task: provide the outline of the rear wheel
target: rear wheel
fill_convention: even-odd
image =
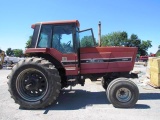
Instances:
[[[114,80],[109,84],[109,85],[106,91],[107,96],[109,101],[112,103],[114,107],[123,108],[129,108],[134,106],[138,99],[139,95],[139,91],[137,85],[133,82],[129,80],[126,78],[118,78]]]
[[[103,77],[101,81],[102,87],[106,90],[108,86],[108,84],[104,77]]]
[[[102,77],[101,83],[103,88],[106,90],[107,89],[109,85],[112,80],[112,79],[106,77]]]
[[[53,103],[57,98],[59,94],[61,87],[60,81],[61,82],[59,74],[57,70],[51,63],[46,60],[39,58],[27,58],[27,59],[20,61],[17,65],[16,64],[12,70],[11,74],[9,76],[9,81],[8,83],[9,87],[9,91],[11,95],[11,96],[15,101],[18,105],[19,104],[22,108],[33,109],[43,108]]]

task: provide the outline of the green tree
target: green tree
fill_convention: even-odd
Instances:
[[[140,55],[148,55],[147,51],[148,49],[148,48],[152,47],[151,42],[150,40],[145,41],[143,39],[140,45],[140,50],[139,51]]]
[[[6,51],[7,56],[9,56],[13,55],[13,50],[10,48],[9,47]]]
[[[136,34],[131,34],[130,38],[128,39],[127,40],[127,45],[125,46],[130,47],[138,47],[139,48],[140,43],[141,45],[141,41]]]
[[[83,47],[90,47],[94,46],[94,42],[92,36],[84,36],[81,40],[80,44],[82,48]]]
[[[27,40],[25,48],[30,48],[31,46],[32,35],[31,37],[30,35],[28,40]]]
[[[159,57],[160,56],[160,52],[159,50],[156,54],[156,57]]]
[[[135,34],[131,34],[130,39],[133,40],[138,40],[139,39],[137,35]]]
[[[122,32],[114,32],[106,35],[102,35],[101,39],[102,43],[101,41],[102,45],[103,46],[121,46],[127,44],[128,34],[124,31]]]
[[[128,35],[127,32],[123,31],[124,32],[115,32],[105,35],[102,36],[101,38],[102,38],[101,40],[102,46],[119,46],[134,47],[138,47],[138,54],[141,55],[147,55],[147,52],[148,48],[152,47],[151,42],[150,40],[145,41],[141,41],[141,39],[139,39],[139,38],[136,34],[132,34],[128,39]]]
[[[13,52],[15,57],[22,57],[23,53],[23,50],[21,49],[14,49]]]
[[[140,58],[138,57],[142,54],[140,54],[141,48],[140,49],[141,41],[136,34],[131,34],[130,38],[128,39],[127,40],[127,44],[124,46],[129,47],[137,47],[138,49],[137,57]]]

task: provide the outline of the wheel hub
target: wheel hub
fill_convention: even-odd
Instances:
[[[40,85],[40,80],[35,78],[32,78],[28,80],[25,80],[26,83],[25,88],[28,90],[38,90],[38,88],[39,88],[41,84]]]
[[[129,89],[125,88],[119,88],[121,89],[117,90],[116,94],[116,98],[121,102],[127,102],[131,99],[132,95],[131,97],[131,91]]]
[[[46,78],[44,74],[40,71],[36,69],[30,69],[32,68],[24,70],[20,73],[17,79],[16,85],[17,89],[17,91],[22,98],[28,101],[35,101],[39,100],[46,94],[48,86],[48,83]]]

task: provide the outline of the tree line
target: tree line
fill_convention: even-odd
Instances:
[[[105,35],[103,35],[101,41],[102,41],[101,45],[104,46],[119,46],[132,47],[136,47],[138,48],[138,52],[137,54],[142,56],[147,55],[148,55],[148,49],[152,47],[151,40],[142,40],[135,34],[130,34],[132,35],[128,37],[128,36],[127,32],[123,31],[124,32],[115,32]]]
[[[21,57],[23,56],[23,50],[21,49],[16,49],[8,48],[6,51],[6,55],[8,56]]]

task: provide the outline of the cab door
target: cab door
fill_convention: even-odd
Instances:
[[[51,53],[54,53],[55,58],[57,58],[60,62],[61,60],[61,63],[65,69],[66,75],[77,75],[78,73],[78,69],[76,65],[77,65],[77,54],[74,47],[75,47],[74,38],[75,30],[75,26],[74,26],[71,24],[64,24],[62,25],[57,25],[53,26],[53,30],[52,34],[53,33],[51,45],[52,49],[53,52]]]
[[[54,60],[52,60],[57,68],[59,69],[63,66],[65,70],[67,76],[68,75],[77,75],[78,73],[77,66],[77,55],[76,51],[74,47],[74,36],[75,32],[74,30],[75,26],[72,24],[62,24],[58,25],[42,25],[41,28],[38,42],[36,47],[42,49],[43,49],[52,56],[53,56]],[[59,62],[54,62],[57,61]],[[60,65],[59,63],[60,61]]]
[[[107,59],[108,60],[110,58],[111,52],[103,51],[105,50],[100,48],[102,47],[97,47],[97,45],[95,41],[92,29],[87,29],[79,32],[80,38],[80,52],[79,56],[80,72],[82,74],[88,74],[97,73],[101,73],[107,69],[108,65]]]

